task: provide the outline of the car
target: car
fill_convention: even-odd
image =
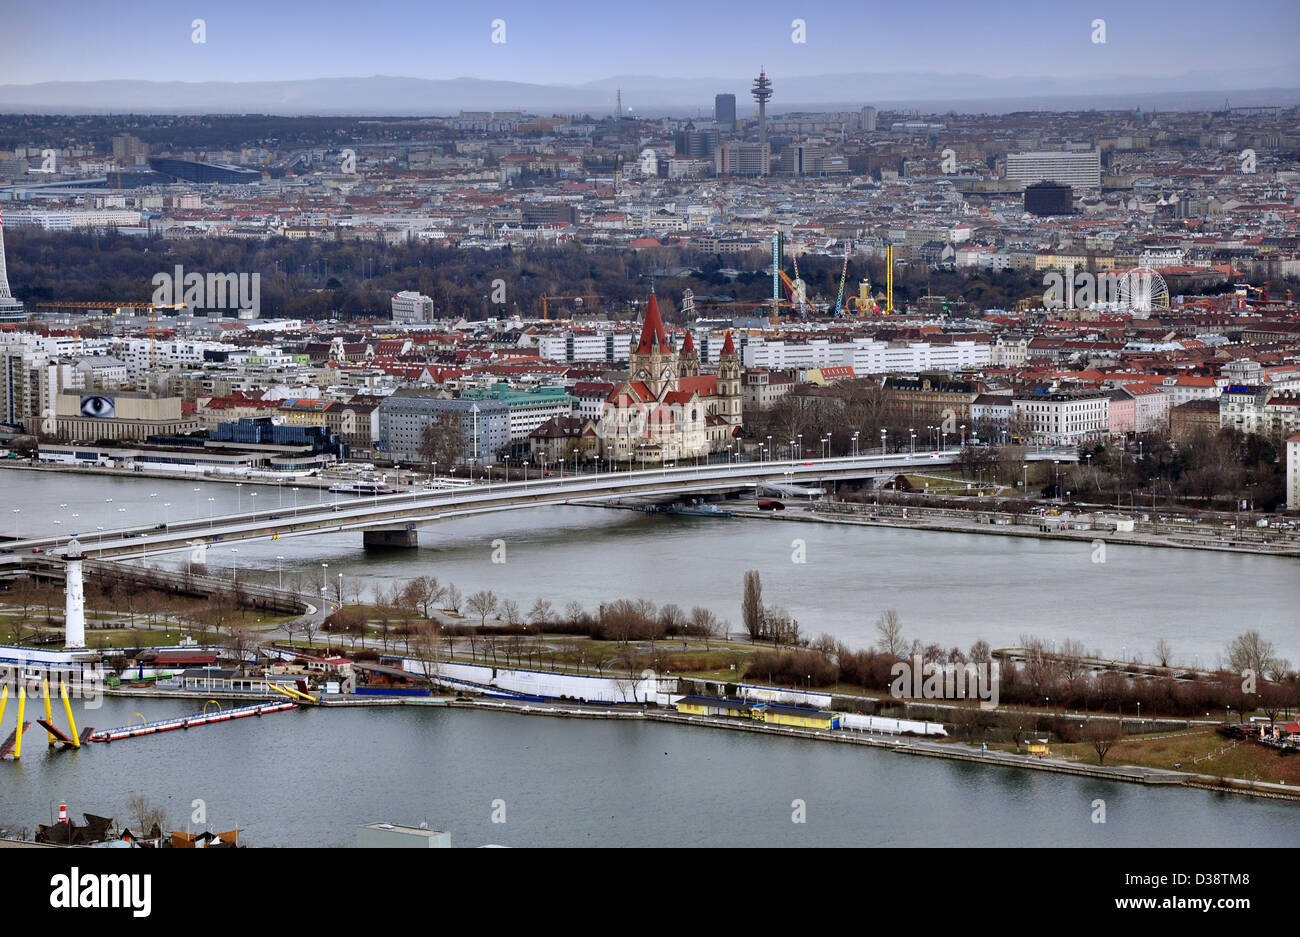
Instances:
[[[282,515],[278,514],[273,514],[269,515],[269,520],[277,520],[281,519]]]
[[[45,552],[44,548],[37,546],[39,547],[33,547],[32,550],[33,553],[41,553]]]
[[[123,538],[133,538],[139,535],[135,532],[129,531],[123,534]]]
[[[154,530],[167,530],[167,523],[160,523],[154,526]]]

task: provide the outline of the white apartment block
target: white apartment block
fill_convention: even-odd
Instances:
[[[1099,188],[1101,183],[1100,151],[1094,150],[1086,152],[1031,152],[1007,155],[1006,178],[1028,185],[1046,181],[1068,185],[1076,189]]]
[[[1286,452],[1287,481],[1286,490],[1286,502],[1288,510],[1294,512],[1300,511],[1300,433],[1288,438]]]
[[[827,339],[816,339],[802,343],[754,339],[747,343],[743,351],[743,363],[746,368],[762,368],[770,370],[805,369],[838,366],[851,366],[856,374],[909,373],[924,370],[963,370],[987,366],[992,362],[990,344],[970,341],[959,341],[948,344],[935,344],[924,342],[887,342],[866,338],[858,338],[846,343],[832,343]]]
[[[417,324],[431,322],[434,316],[433,302],[431,298],[414,291],[401,291],[392,297],[391,305],[393,322],[399,324]]]
[[[120,210],[31,210],[6,210],[4,219],[7,224],[16,227],[29,226],[40,227],[46,230],[70,230],[77,228],[138,227],[141,223],[140,211]]]
[[[1012,400],[1012,419],[1021,421],[1027,427],[1034,442],[1052,445],[1074,445],[1085,439],[1107,433],[1109,426],[1109,399],[1105,391],[1088,391],[1077,393],[1053,393],[1016,396]]]

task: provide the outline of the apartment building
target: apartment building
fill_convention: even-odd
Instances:
[[[1026,428],[1034,443],[1052,445],[1076,445],[1084,440],[1109,432],[1109,396],[1107,391],[1076,391],[1021,394],[1012,398],[1012,419]]]

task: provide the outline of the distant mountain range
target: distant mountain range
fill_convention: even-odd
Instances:
[[[440,80],[384,76],[323,78],[285,81],[197,82],[125,80],[0,85],[0,111],[36,113],[261,113],[281,115],[449,115],[461,110],[525,110],[537,113],[611,115],[617,90],[621,89],[625,109],[639,115],[710,115],[715,93],[735,93],[740,115],[751,113],[750,78],[675,78],[625,74],[579,85],[543,84],[463,78]],[[775,92],[769,112],[858,108],[868,104],[882,108],[912,108],[925,112],[1002,112],[1018,110],[1130,109],[1204,109],[1221,107],[1226,96],[1234,106],[1300,105],[1300,64],[1279,67],[1197,72],[1165,77],[1109,75],[1084,80],[1029,77],[993,78],[973,74],[945,75],[929,72],[855,73],[789,77],[772,74]]]

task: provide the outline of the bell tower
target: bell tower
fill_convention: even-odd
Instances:
[[[676,389],[678,381],[677,356],[669,343],[658,307],[656,296],[651,292],[640,338],[631,348],[629,359],[629,381],[644,383],[654,398],[659,401],[667,392]]]
[[[742,378],[740,361],[734,345],[732,334],[728,331],[718,363],[718,393],[721,405],[718,413],[733,426],[739,426],[742,421],[742,397],[741,382]]]

